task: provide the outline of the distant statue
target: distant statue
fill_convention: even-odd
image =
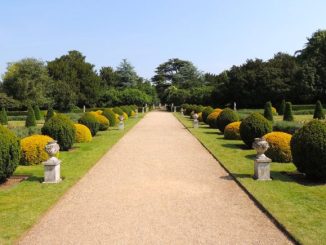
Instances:
[[[236,106],[236,102],[234,102],[234,111],[238,110],[237,109]]]

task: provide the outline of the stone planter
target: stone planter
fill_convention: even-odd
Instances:
[[[57,143],[57,141],[51,141],[53,142],[49,142],[45,147],[45,150],[48,154],[50,158],[45,162],[43,163],[44,165],[44,182],[42,183],[58,183],[61,181],[60,170],[60,166],[61,162],[56,156],[60,149],[60,147]]]
[[[194,118],[193,122],[193,126],[194,128],[198,128],[199,127],[199,123],[198,118],[199,117],[197,113],[194,113],[193,116],[193,120]]]
[[[123,130],[124,128],[124,116],[120,115],[119,117],[120,123],[119,121],[118,128],[119,130]]]
[[[253,143],[252,147],[256,150],[257,154],[254,161],[254,178],[257,180],[271,180],[270,175],[270,167],[271,159],[267,157],[264,153],[268,150],[269,146],[268,142],[263,138],[255,138],[255,140]]]

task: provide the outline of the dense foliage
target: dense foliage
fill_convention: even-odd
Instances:
[[[271,102],[266,102],[264,110],[264,116],[267,120],[272,121],[273,121],[273,117],[272,106]]]
[[[285,111],[284,110],[283,120],[286,121],[294,121],[293,111],[292,110],[292,106],[291,102],[286,102]]]
[[[116,118],[115,113],[111,110],[113,109],[105,109],[102,114],[104,116],[109,120],[110,126],[110,127],[114,127],[116,124]]]
[[[76,136],[75,134],[76,141],[77,143],[90,142],[92,140],[92,136],[90,131],[88,127],[82,124],[75,123],[74,125],[76,129]]]
[[[203,122],[207,123],[207,119],[208,115],[212,113],[214,109],[210,106],[206,107],[202,112],[202,116]]]
[[[29,105],[26,119],[25,124],[26,127],[31,127],[36,126],[36,120],[33,108],[30,106]]]
[[[3,125],[7,125],[8,123],[8,118],[7,113],[5,109],[6,108],[2,108],[0,111],[0,124]]]
[[[219,130],[223,133],[224,133],[224,130],[227,125],[233,122],[239,121],[239,117],[237,113],[233,110],[229,108],[227,108],[223,110],[216,119],[216,125]]]
[[[240,126],[241,122],[239,121],[235,121],[237,122],[233,122],[227,125],[224,130],[224,138],[227,139],[233,140],[237,140],[241,139],[240,134]]]
[[[265,152],[266,156],[272,159],[272,161],[277,162],[291,162],[292,160],[291,150],[290,147],[291,135],[283,132],[272,132],[265,135],[264,136],[264,137],[269,144],[269,149]]]
[[[325,116],[321,102],[318,100],[315,107],[313,118],[316,119],[325,119]]]
[[[292,153],[293,161],[299,171],[306,174],[309,178],[316,179],[321,179],[326,180],[326,122],[315,120],[310,122],[305,125],[294,134],[291,141],[291,149]]]
[[[88,127],[91,132],[92,136],[95,136],[99,130],[100,126],[100,122],[97,120],[96,116],[89,112],[86,112],[78,121],[78,123],[82,124]]]

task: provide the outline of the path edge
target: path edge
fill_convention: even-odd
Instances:
[[[272,222],[285,236],[295,244],[300,245],[301,243],[288,231],[284,225],[280,222],[258,201],[254,195],[250,193],[242,183],[233,175],[217,157],[213,154],[209,148],[205,146],[203,142],[198,139],[190,130],[190,128],[183,124],[183,122],[175,115],[177,114],[172,113],[173,115],[186,130],[204,147],[208,152],[218,163],[231,177],[235,182],[247,195],[254,203]]]

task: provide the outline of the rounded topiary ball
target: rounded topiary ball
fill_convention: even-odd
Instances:
[[[99,130],[100,126],[100,122],[97,120],[96,116],[95,116],[91,113],[90,112],[86,112],[78,121],[79,123],[84,125],[88,127],[90,129],[92,136],[95,136]]]
[[[243,120],[240,126],[240,134],[241,138],[247,146],[251,148],[255,138],[259,138],[272,131],[272,124],[263,116],[259,113],[254,113],[249,116]]]
[[[116,120],[115,113],[110,109],[105,109],[102,114],[104,116],[108,119],[111,127],[114,127],[116,124]]]
[[[109,127],[110,122],[109,121],[106,117],[96,112],[89,112],[94,115],[100,124],[99,129],[100,131],[104,131],[108,129]]]
[[[221,109],[216,109],[210,114],[209,114],[206,120],[208,125],[213,128],[217,128],[216,121],[217,118],[222,111]]]
[[[24,138],[21,140],[21,144],[22,156],[21,161],[20,161],[22,165],[34,165],[39,164],[47,160],[49,157],[46,151],[45,152],[45,147],[47,143],[52,141],[54,140],[50,137],[46,135],[33,135]]]
[[[47,121],[42,128],[42,133],[43,135],[47,135],[58,141],[59,146],[60,144],[60,149],[65,151],[71,149],[75,141],[76,130],[74,126],[74,124],[68,117],[64,115],[59,114],[55,116],[54,116]]]
[[[113,112],[117,113],[115,114],[123,115],[124,111],[119,107],[115,107],[111,110],[113,110]]]
[[[219,130],[223,133],[224,133],[224,130],[227,125],[233,122],[239,121],[239,117],[237,113],[231,109],[230,108],[226,108],[220,113],[216,120],[216,125]]]
[[[203,122],[207,123],[207,119],[208,115],[212,113],[214,109],[211,107],[209,106],[207,107],[203,110],[202,115]]]
[[[20,142],[18,138],[15,134],[8,129],[1,125],[0,126],[0,183],[4,182],[7,178],[11,176],[14,172],[19,163],[21,154]]]
[[[224,138],[227,139],[233,140],[237,140],[241,139],[240,134],[240,126],[241,122],[239,121],[235,122],[233,122],[227,125],[224,130]]]
[[[268,149],[265,153],[267,157],[271,158],[273,162],[291,162],[292,160],[292,156],[290,147],[290,143],[292,136],[290,134],[282,132],[273,132],[266,134],[264,137],[269,144],[269,148]]]
[[[317,120],[313,120],[305,125],[294,134],[292,138],[290,143],[292,152],[293,162],[296,166],[299,171],[306,174],[309,178],[316,179],[321,179],[326,180],[326,123]]]
[[[75,123],[74,125],[76,129],[76,134],[75,139],[76,137],[76,142],[79,143],[90,142],[92,140],[92,136],[90,131],[88,127],[82,124]]]

